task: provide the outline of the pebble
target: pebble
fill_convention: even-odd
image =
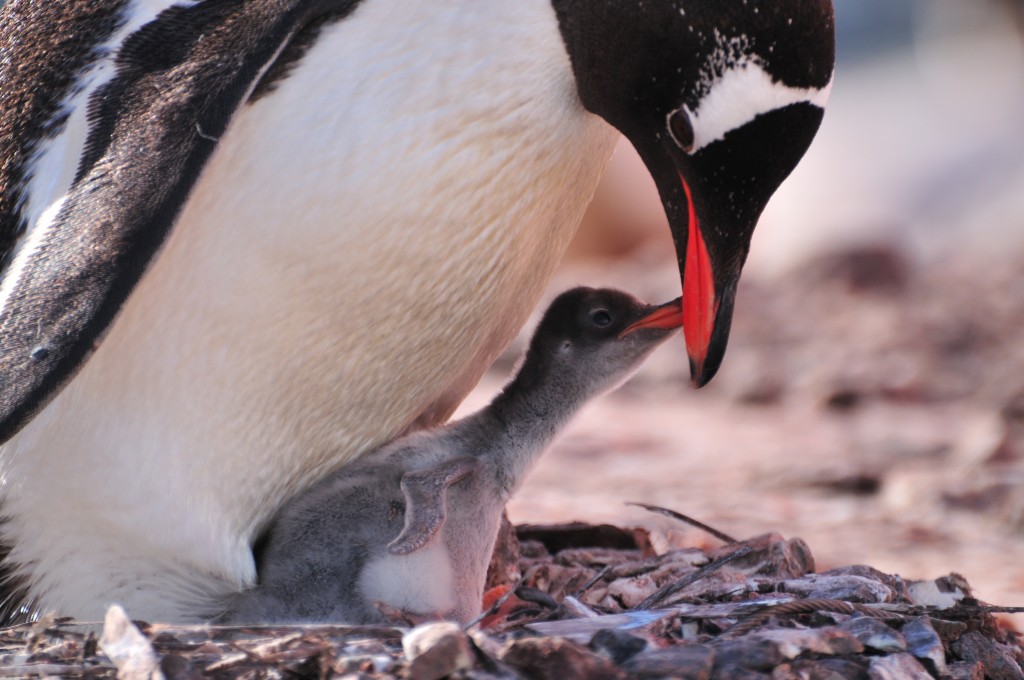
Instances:
[[[648,645],[647,641],[622,630],[614,629],[604,629],[596,632],[589,644],[590,649],[606,656],[615,664],[621,665],[646,649]]]
[[[839,628],[855,636],[866,648],[882,653],[903,652],[907,650],[907,643],[903,635],[880,620],[869,616],[857,616],[839,625]]]
[[[409,663],[407,674],[410,680],[439,680],[461,670],[473,669],[474,655],[469,638],[457,624],[449,622],[437,622],[418,626],[403,636],[402,646]]]
[[[102,636],[98,644],[118,669],[118,677],[122,680],[163,680],[163,674],[159,669],[159,662],[150,641],[132,622],[122,607],[115,605],[107,609]]]
[[[883,583],[865,577],[854,575],[825,575],[811,574],[799,579],[782,581],[781,590],[808,599],[830,599],[858,603],[890,603],[895,597],[894,591]]]
[[[566,680],[570,678],[586,678],[596,680],[624,680],[625,673],[608,659],[566,639],[537,637],[515,640],[506,645],[500,660],[531,680]]]
[[[924,616],[913,620],[903,626],[902,632],[907,644],[907,650],[915,657],[919,659],[937,675],[944,673],[946,668],[945,650],[940,637],[936,632],[928,617]]]
[[[979,632],[971,631],[962,635],[959,640],[951,645],[953,651],[965,661],[970,662],[979,662],[984,666],[985,676],[994,680],[1024,680],[1024,673],[1009,649],[987,638]]]
[[[901,653],[872,659],[868,672],[869,680],[933,680],[931,676],[919,662],[919,661],[909,654]]]
[[[783,664],[775,669],[772,674],[772,680],[868,680],[868,661],[859,659],[830,658],[832,659],[799,659],[787,664]]]
[[[864,652],[864,645],[852,634],[835,627],[815,629],[797,629],[779,628],[756,633],[753,637],[770,641],[776,644],[781,655],[787,659],[793,659],[804,654],[841,655]]]
[[[711,677],[716,653],[711,647],[704,645],[678,645],[678,646],[644,652],[627,662],[624,667],[630,678],[640,680],[670,677],[691,680],[706,680]],[[734,677],[717,675],[714,677]]]

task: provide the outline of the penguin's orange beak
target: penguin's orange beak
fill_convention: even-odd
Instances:
[[[655,307],[651,312],[629,326],[619,336],[624,337],[637,330],[646,328],[665,329],[675,329],[681,327],[683,323],[683,311],[682,298],[680,297],[662,305]]]

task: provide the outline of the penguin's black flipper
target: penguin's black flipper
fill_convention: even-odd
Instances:
[[[304,29],[327,16],[340,18],[352,10],[359,0],[226,0],[171,7],[127,38],[117,56],[115,77],[96,91],[89,101],[89,133],[73,184],[52,220],[39,220],[22,239],[33,243],[10,256],[0,284],[0,443],[7,440],[54,396],[91,354],[166,238],[204,166],[235,113],[262,81],[279,74],[281,61],[301,39]],[[0,39],[17,59],[21,32],[39,29],[30,22],[0,21]],[[33,0],[7,4],[2,12],[32,11]],[[15,64],[0,65],[0,86],[16,75]],[[27,107],[4,114],[23,116],[39,115]],[[15,212],[19,206],[10,201],[0,205]],[[0,184],[12,184],[12,177],[0,177]],[[15,219],[0,219],[5,225],[19,221]]]

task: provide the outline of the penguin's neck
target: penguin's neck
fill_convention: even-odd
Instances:
[[[486,459],[494,473],[500,494],[507,498],[515,492],[540,456],[570,419],[574,416],[592,394],[578,383],[565,367],[555,368],[550,363],[528,355],[517,375],[487,407],[471,417],[467,423],[474,431],[474,439],[481,443],[481,449],[476,455]]]

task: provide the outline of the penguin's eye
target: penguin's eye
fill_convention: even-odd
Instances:
[[[591,320],[593,324],[599,327],[606,327],[610,325],[612,321],[612,317],[607,310],[600,309],[592,313]]]
[[[687,153],[691,152],[694,146],[695,140],[693,127],[689,115],[683,106],[669,115],[668,122],[669,130],[674,140],[681,150]]]

